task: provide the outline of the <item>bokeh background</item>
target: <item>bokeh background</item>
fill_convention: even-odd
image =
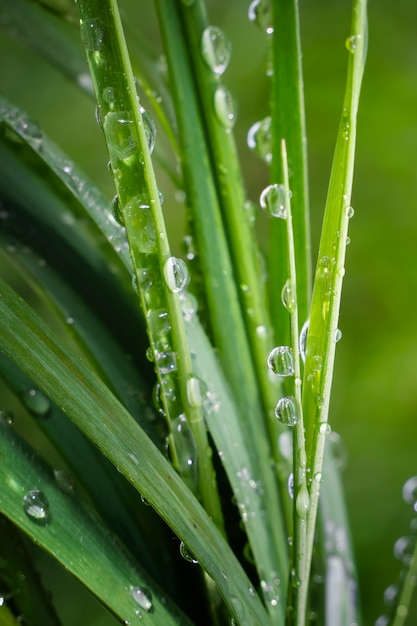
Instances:
[[[402,501],[401,490],[406,479],[417,474],[417,3],[407,0],[369,0],[369,48],[361,100],[353,204],[356,213],[350,225],[351,243],[347,251],[346,272],[340,324],[344,337],[338,345],[331,415],[332,428],[342,435],[349,456],[344,481],[361,586],[364,624],[372,624],[384,610],[383,590],[397,581],[401,566],[393,557],[393,543],[402,535],[407,535],[414,511]],[[350,2],[346,0],[300,0],[300,7],[309,155],[313,250],[316,255],[334,145],[342,103],[348,55],[344,43],[350,32]],[[114,192],[106,166],[107,158],[103,140],[94,120],[94,104],[44,62],[33,63],[33,54],[20,44],[12,41],[0,29],[0,92],[39,121],[49,135],[75,158],[111,199]],[[269,113],[269,80],[265,73],[266,53],[265,36],[247,21],[247,0],[207,0],[211,23],[221,26],[232,40],[233,58],[224,78],[239,103],[239,117],[235,128],[249,195],[255,201],[268,181],[268,170],[246,147],[246,134],[249,126]],[[103,613],[95,617],[96,605],[66,575],[49,563],[45,575],[59,600],[60,588],[70,587],[78,600],[67,607],[67,626],[79,624],[102,626],[116,622]],[[158,33],[151,3],[132,2],[120,2],[130,16],[139,15],[138,27],[148,41],[159,47]],[[162,187],[166,215],[176,250],[183,234],[181,210],[170,189]],[[260,217],[259,232],[263,238],[269,223]],[[417,624],[417,612],[413,611],[406,624]]]

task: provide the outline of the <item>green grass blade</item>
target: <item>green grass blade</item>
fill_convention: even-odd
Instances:
[[[106,606],[125,623],[137,620],[141,615],[144,623],[166,625],[189,624],[188,620],[178,611],[160,591],[154,582],[138,567],[94,511],[83,502],[79,494],[68,494],[59,487],[51,469],[42,462],[35,452],[14,434],[10,426],[1,426],[0,448],[3,461],[0,467],[0,475],[2,486],[0,497],[0,511],[56,559],[79,580]],[[134,598],[134,594],[141,595],[141,605]]]
[[[297,267],[297,296],[299,316],[299,324],[303,324],[308,315],[311,292],[311,250],[309,226],[309,209],[305,118],[298,7],[298,0],[281,0],[273,3],[273,16],[274,32],[272,44],[273,52],[272,105],[272,143],[271,184],[281,184],[283,179],[281,156],[281,142],[284,138],[287,148],[290,177],[291,203],[294,226],[295,252]],[[285,343],[288,336],[288,318],[280,300],[279,294],[287,279],[285,259],[285,225],[280,220],[271,219],[269,259],[271,316],[280,343]]]
[[[146,316],[151,347],[170,430],[170,444],[174,463],[190,486],[197,491],[219,527],[223,526],[221,509],[212,466],[207,435],[200,407],[189,401],[189,383],[194,379],[178,294],[185,287],[186,269],[171,255],[150,153],[154,139],[148,120],[140,109],[124,36],[116,2],[110,0],[106,2],[79,2],[82,34],[90,67],[118,194],[121,216],[126,229],[142,308]],[[183,451],[186,440],[182,433],[187,428],[196,442]],[[148,276],[150,271],[153,275],[153,281],[144,285],[144,273]],[[111,84],[114,97],[109,101],[106,92]],[[198,460],[194,457],[197,449]]]
[[[34,626],[60,626],[60,622],[52,605],[50,596],[41,583],[38,572],[34,568],[32,561],[23,543],[19,532],[6,518],[0,515],[0,555],[2,566],[0,572],[0,578],[2,586],[2,602],[0,608],[0,625],[5,626],[14,626],[23,618],[25,622]],[[4,610],[8,604],[11,599],[16,616],[10,615],[10,621],[4,616]]]
[[[263,626],[269,623],[266,612],[257,595],[248,593],[250,582],[229,547],[213,523],[181,479],[123,407],[100,380],[77,359],[71,356],[54,335],[16,295],[4,283],[0,283],[0,317],[2,324],[0,346],[4,353],[18,365],[52,401],[56,403],[149,502],[188,547],[217,585],[220,593],[229,609],[239,622],[258,624]]]
[[[356,0],[353,6],[352,33],[347,42],[349,58],[347,83],[342,116],[339,128],[326,206],[313,292],[306,352],[303,392],[303,406],[306,430],[307,462],[313,477],[321,473],[327,425],[336,343],[339,337],[337,328],[344,271],[345,252],[349,218],[353,215],[350,205],[353,175],[358,105],[366,51],[366,0]],[[319,481],[313,480],[311,485],[307,532],[308,549],[307,562],[311,557],[320,485]],[[317,357],[321,359],[322,369],[316,367]]]

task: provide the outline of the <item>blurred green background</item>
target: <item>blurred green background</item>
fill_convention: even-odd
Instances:
[[[383,590],[397,581],[400,568],[391,551],[396,538],[408,533],[413,510],[401,500],[401,488],[407,478],[417,473],[417,27],[417,4],[408,0],[371,0],[369,4],[369,49],[360,107],[357,158],[353,199],[355,214],[350,226],[351,243],[347,251],[346,272],[340,326],[344,337],[338,345],[331,415],[332,427],[344,438],[349,458],[345,474],[346,495],[360,577],[364,624],[372,624],[384,610]],[[300,1],[308,139],[313,243],[315,257],[339,117],[341,112],[348,53],[343,42],[350,33],[350,2],[343,0]],[[35,60],[32,53],[0,31],[0,81],[2,94],[27,111],[77,161],[111,198],[114,192],[106,166],[107,158],[103,140],[94,119],[94,104],[44,62]],[[255,201],[268,180],[267,168],[246,148],[246,134],[249,126],[269,113],[269,80],[265,74],[266,39],[247,19],[247,1],[208,1],[210,20],[223,28],[233,43],[233,58],[224,79],[240,104],[236,130],[249,196]],[[138,27],[149,41],[159,45],[151,3],[134,3],[121,3],[131,17],[138,14]],[[178,229],[180,208],[169,189],[161,185],[168,222],[177,251],[183,233]],[[68,615],[66,625],[114,623],[112,619],[87,617],[96,607],[83,600]],[[57,587],[68,587],[67,576],[55,573],[49,577]],[[259,234],[264,237],[269,223],[260,217]],[[417,612],[406,623],[417,624]],[[0,14],[4,26],[6,13]]]

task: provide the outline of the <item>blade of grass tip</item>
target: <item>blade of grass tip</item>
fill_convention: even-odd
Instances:
[[[210,160],[207,150],[187,53],[183,38],[178,36],[182,28],[179,11],[171,1],[158,0],[157,5],[160,26],[169,68],[182,148],[186,157],[182,162],[188,201],[193,210],[193,219],[207,296],[211,328],[224,372],[232,391],[241,416],[241,427],[247,446],[252,452],[252,467],[256,468],[256,476],[252,477],[261,484],[264,491],[268,519],[273,520],[279,529],[275,535],[279,542],[276,547],[277,571],[281,580],[285,581],[287,569],[287,546],[274,469],[269,461],[272,454],[266,431],[255,371],[242,318],[239,300],[227,243],[219,208],[217,194],[210,171]]]
[[[278,348],[277,361],[277,374],[294,376],[293,389],[293,396],[288,396],[280,399],[277,405],[278,418],[286,425],[293,427],[293,468],[294,476],[293,499],[293,517],[294,533],[292,551],[292,567],[290,573],[289,600],[287,608],[293,612],[293,623],[299,626],[304,626],[305,607],[299,604],[299,599],[306,599],[309,582],[309,568],[306,562],[306,521],[309,504],[309,498],[306,472],[307,468],[301,386],[302,385],[299,345],[298,307],[296,290],[297,280],[297,268],[290,196],[288,164],[285,139],[281,141],[281,149],[282,167],[284,188],[283,209],[280,213],[286,224],[287,254],[286,262],[289,288],[292,294],[288,300],[291,304],[288,310],[290,318],[290,350],[284,346]]]
[[[320,525],[319,534],[324,563],[325,578],[324,583],[325,605],[325,625],[330,626],[349,626],[353,624],[360,626],[362,622],[358,594],[358,582],[346,509],[340,472],[340,464],[334,456],[332,443],[328,442],[325,449],[323,465],[323,476],[315,476],[313,480],[319,481],[323,480],[320,499]]]
[[[9,622],[5,620],[2,611],[10,599],[18,613],[10,624],[15,626],[18,618],[21,624],[22,616],[24,621],[34,626],[60,626],[60,621],[51,602],[51,597],[42,585],[39,576],[15,526],[6,518],[6,517],[0,516],[0,556],[2,560],[2,567],[0,571],[0,577],[2,584],[0,611],[0,623],[4,626],[8,626]],[[11,417],[2,415],[3,424]]]
[[[202,501],[221,529],[223,524],[219,497],[216,486],[207,434],[200,407],[193,396],[194,378],[178,293],[187,285],[188,273],[184,262],[171,255],[151,158],[155,138],[148,117],[140,108],[117,4],[114,0],[88,2],[79,0],[78,4],[81,18],[81,31],[90,67],[118,194],[120,217],[126,228],[141,304],[146,316],[151,347],[170,430],[169,440],[174,463],[192,489],[199,491]],[[109,102],[105,95],[109,84],[113,90],[113,99]],[[153,273],[153,280],[149,281],[149,272]]]
[[[51,330],[39,318],[4,282],[0,281],[0,349],[56,404],[67,414],[74,423],[103,453],[155,509],[158,513],[185,544],[215,582],[227,606],[238,622],[264,626],[269,624],[268,616],[258,596],[249,592],[250,582],[229,546],[208,515],[175,471],[121,404],[91,370],[69,352]]]
[[[289,181],[291,193],[291,205],[294,227],[295,256],[297,267],[297,296],[299,319],[301,325],[308,315],[311,292],[311,252],[310,235],[306,135],[299,21],[298,0],[280,0],[273,3],[273,33],[272,38],[273,60],[272,93],[272,158],[270,175],[272,184],[281,184],[283,177],[282,164],[280,156],[282,138],[285,139],[288,153]],[[279,297],[280,289],[287,281],[285,256],[286,244],[285,224],[278,220],[271,220],[269,256],[270,298],[271,315],[277,337],[282,337],[284,344],[288,335],[288,319]]]
[[[349,55],[347,83],[342,117],[339,128],[326,205],[313,293],[306,351],[303,391],[303,407],[306,430],[307,462],[312,478],[322,472],[323,453],[328,426],[328,416],[336,343],[341,338],[338,323],[344,268],[348,223],[354,212],[350,204],[353,174],[358,105],[366,51],[366,0],[355,0],[353,4],[352,35],[346,40]],[[308,561],[311,561],[320,486],[320,481],[313,479],[310,490],[310,506],[307,523]]]
[[[160,626],[190,623],[136,563],[99,517],[77,493],[68,492],[58,484],[51,469],[38,457],[36,453],[15,434],[10,426],[2,425],[0,447],[2,454],[0,508],[1,512],[41,547],[53,556],[124,623],[132,623],[140,617],[146,622]],[[151,612],[150,619],[146,615]]]
[[[180,12],[185,29],[185,42],[193,68],[193,76],[196,92],[200,95],[201,113],[204,120],[205,139],[210,153],[210,164],[218,191],[218,196],[230,248],[234,272],[238,282],[241,305],[265,411],[268,416],[268,426],[271,431],[271,441],[276,441],[279,431],[274,415],[276,389],[272,386],[265,363],[273,344],[273,335],[262,282],[259,278],[259,251],[246,207],[247,199],[242,177],[233,131],[236,115],[233,97],[221,81],[231,54],[231,46],[226,36],[219,28],[208,24],[204,3],[200,0],[196,0],[191,6],[180,4]]]

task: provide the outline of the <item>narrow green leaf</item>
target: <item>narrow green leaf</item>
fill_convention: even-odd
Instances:
[[[169,464],[127,412],[106,387],[83,363],[69,354],[54,335],[7,285],[0,283],[0,316],[1,324],[0,347],[72,420],[85,435],[94,442],[97,446],[151,504],[192,552],[215,582],[228,608],[239,622],[263,626],[269,623],[268,616],[257,595],[249,592],[250,583],[230,548],[201,506]]]
[[[0,511],[39,545],[46,550],[87,587],[106,606],[125,623],[133,623],[141,617],[144,623],[164,626],[190,623],[161,592],[155,583],[142,571],[93,510],[87,506],[76,492],[70,494],[57,484],[52,471],[44,465],[34,451],[15,435],[10,426],[1,426],[0,449],[2,457],[0,472],[2,487],[0,498]]]

